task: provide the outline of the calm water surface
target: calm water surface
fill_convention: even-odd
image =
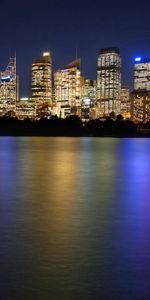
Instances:
[[[0,138],[0,299],[5,300],[98,300],[113,299],[117,300],[150,299],[150,139],[118,139],[84,138],[7,138]]]

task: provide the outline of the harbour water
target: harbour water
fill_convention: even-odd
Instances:
[[[58,138],[0,137],[0,299],[5,300],[100,300],[132,300],[136,299],[143,300],[150,299],[150,197],[150,139],[122,139],[100,138]]]

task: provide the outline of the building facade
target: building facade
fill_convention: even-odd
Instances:
[[[134,90],[131,95],[131,112],[132,120],[136,122],[145,122],[150,121],[150,60],[149,58],[145,58],[137,57],[136,59],[135,57],[134,70]]]
[[[139,58],[135,58],[134,69],[134,90],[145,90],[150,91],[150,60],[149,58],[145,58],[137,57]]]
[[[21,98],[16,104],[16,116],[19,120],[23,120],[27,118],[34,120],[36,116],[36,111],[35,102],[31,100],[33,99],[27,98]]]
[[[138,90],[140,91],[133,91],[131,94],[132,107],[131,108],[131,113],[133,121],[137,122],[146,122],[150,121],[150,91],[142,90]]]
[[[130,91],[129,87],[123,86],[122,86],[121,90],[120,105],[120,112],[123,116],[124,118],[129,117],[130,117],[131,109]]]
[[[11,58],[7,67],[6,70],[0,72],[0,115],[15,115],[16,107],[16,102],[18,101],[19,97],[19,80],[17,75],[16,74],[16,57],[12,57],[14,58]]]
[[[121,59],[120,52],[118,48],[107,48],[105,49],[101,49],[98,56],[97,65],[97,102],[100,107],[101,113],[103,115],[109,115],[112,111],[116,114],[120,114],[120,105],[121,83]]]
[[[51,53],[49,52],[44,52],[42,57],[39,58],[34,60],[32,64],[32,94],[31,96],[33,101],[35,101],[36,106],[41,106],[46,103],[48,103],[50,106],[52,103],[52,62]]]
[[[81,80],[80,63],[80,59],[77,59],[66,66],[66,68],[58,70],[54,72],[54,80],[55,98],[56,104],[58,108],[59,113],[61,117],[64,117],[71,114],[76,114],[80,115],[81,99],[81,94],[82,96],[81,89]]]
[[[92,101],[95,102],[96,100],[96,82],[95,80],[91,80],[87,78],[82,76],[81,79],[82,96],[82,100],[84,98],[88,98]]]
[[[81,92],[82,96],[81,107],[81,118],[83,121],[91,119],[90,118],[90,114],[91,108],[92,110],[95,105],[96,101],[96,82],[95,80],[91,80],[87,78],[82,76],[81,79]]]

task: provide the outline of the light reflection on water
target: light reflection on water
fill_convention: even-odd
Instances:
[[[0,138],[0,168],[1,174],[0,189],[0,289],[4,300],[11,299],[17,300],[32,299],[41,300],[54,299],[68,300],[73,299],[124,299],[150,299],[150,273],[149,269],[150,255],[149,227],[150,223],[149,213],[150,209],[150,187],[149,183],[150,173],[150,159],[149,155],[150,139],[116,139],[82,138],[8,138]]]

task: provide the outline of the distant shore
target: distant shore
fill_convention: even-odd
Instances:
[[[121,116],[119,116],[114,120],[109,117],[102,121],[101,119],[91,120],[83,123],[78,116],[69,116],[68,118],[62,119],[55,117],[50,118],[52,119],[42,119],[33,121],[29,119],[26,119],[22,121],[15,118],[7,117],[0,117],[0,136],[34,136],[57,137],[116,137],[120,138],[127,137],[150,137],[150,122],[143,124],[142,123],[138,124],[133,123],[131,120],[123,120]]]

